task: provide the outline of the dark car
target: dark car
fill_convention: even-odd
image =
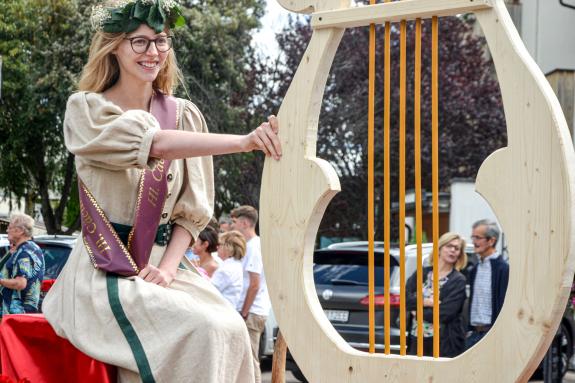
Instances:
[[[368,253],[366,248],[359,247],[338,248],[319,250],[314,253],[314,280],[319,300],[326,316],[331,322],[340,335],[353,347],[365,351],[369,350],[368,331]],[[375,246],[375,323],[375,350],[381,352],[384,348],[383,313],[384,282],[384,254],[382,246]],[[399,298],[397,294],[391,293],[391,323],[395,324],[399,315]],[[391,326],[391,349],[399,352],[399,328]],[[396,274],[399,265],[397,259],[391,255],[390,260],[391,267],[389,275]]]
[[[368,251],[367,242],[333,244],[327,248],[316,250],[314,254],[314,280],[318,298],[327,317],[335,329],[350,346],[363,351],[369,350],[368,303]],[[399,249],[393,246],[390,250],[390,347],[391,353],[398,353],[400,345],[399,314],[399,295],[400,291],[399,274]],[[555,369],[563,376],[567,371],[573,352],[573,339],[575,327],[572,305],[570,304],[564,315],[554,343],[554,357]],[[384,315],[383,307],[384,299],[384,252],[383,243],[375,242],[375,267],[375,348],[376,352],[384,352],[384,329],[383,325]],[[408,245],[406,249],[405,273],[407,278],[417,269],[417,254],[416,245]],[[306,381],[297,365],[288,353],[287,367],[298,380]],[[433,244],[426,243],[422,245],[423,264],[429,264],[427,259],[432,250]],[[473,252],[473,246],[468,244],[466,248],[470,265],[474,265],[478,260]],[[464,307],[464,317],[467,317],[467,301]]]
[[[45,267],[45,271],[41,290],[40,305],[45,295],[55,281],[64,266],[77,239],[75,236],[55,235],[42,235],[35,236],[33,240],[37,243],[42,250],[44,255]],[[0,259],[9,255],[9,244],[6,238],[0,238]]]
[[[368,289],[368,250],[366,241],[353,243],[336,244],[324,249],[316,250],[314,254],[314,280],[318,298],[327,317],[338,332],[352,347],[367,352],[369,348],[368,305],[369,300]],[[378,241],[375,245],[375,312],[375,346],[376,352],[384,352],[383,302],[384,298],[384,244]],[[400,332],[397,326],[399,315],[399,252],[396,247],[391,250],[390,263],[391,267],[390,274],[391,286],[390,291],[391,311],[390,346],[392,352],[399,352],[399,338]],[[304,376],[288,354],[287,367],[298,380],[305,381]],[[409,262],[412,269],[415,262]]]

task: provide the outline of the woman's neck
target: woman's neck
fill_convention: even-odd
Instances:
[[[439,260],[439,274],[443,276],[450,274],[454,267],[454,265],[443,261],[440,259]]]
[[[210,261],[211,257],[211,253],[207,252],[203,252],[199,254],[198,255],[201,263],[203,263],[207,261]]]
[[[150,103],[153,92],[152,83],[139,83],[124,81],[120,78],[116,84],[104,92],[105,97],[117,105],[124,111],[137,109],[149,111]]]

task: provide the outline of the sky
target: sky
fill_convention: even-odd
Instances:
[[[265,16],[261,19],[262,27],[254,36],[254,44],[261,52],[270,56],[269,52],[277,51],[279,49],[275,39],[275,34],[281,31],[283,27],[287,22],[290,12],[281,7],[276,0],[267,0],[266,11]]]

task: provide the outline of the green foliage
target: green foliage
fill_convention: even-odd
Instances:
[[[455,17],[441,17],[439,21],[439,144],[440,191],[447,191],[453,178],[474,178],[480,166],[489,154],[506,144],[506,126],[499,86],[492,62],[487,54],[487,47],[484,38],[474,32],[474,20]],[[336,54],[325,89],[318,129],[317,156],[327,160],[333,165],[340,177],[342,191],[331,201],[317,234],[325,236],[354,236],[367,238],[367,168],[368,64],[369,28],[351,28],[346,31]],[[392,203],[398,201],[399,157],[398,153],[399,101],[399,25],[394,23],[391,29],[391,109],[385,112],[383,99],[384,79],[384,51],[383,26],[376,26],[375,156],[375,234],[377,239],[383,239],[383,198],[389,198]],[[427,21],[423,22],[421,138],[422,182],[424,190],[431,190],[431,23]],[[277,92],[275,99],[279,101],[286,92],[306,48],[312,32],[308,20],[291,22],[279,39],[279,44],[286,58],[286,70],[277,77]],[[414,22],[409,22],[407,26],[406,153],[406,189],[414,189],[413,115],[414,83]],[[388,111],[390,116],[390,149],[391,188],[389,197],[384,195],[383,180],[383,117]],[[397,212],[392,210],[392,238],[398,238]]]
[[[101,2],[94,0],[4,0],[0,14],[0,54],[3,58],[3,82],[0,112],[0,191],[19,197],[28,196],[27,200],[38,198],[41,202],[44,221],[49,232],[60,232],[63,225],[73,225],[77,220],[77,206],[73,158],[65,149],[62,132],[63,119],[67,97],[76,90],[76,82],[86,61],[92,33],[90,22],[91,7]],[[178,96],[188,97],[201,108],[211,132],[246,133],[256,127],[264,118],[253,109],[254,95],[261,83],[257,79],[264,71],[250,45],[252,31],[259,26],[259,21],[264,11],[265,0],[191,0],[179,2],[187,24],[176,30],[175,50],[184,74],[187,91],[180,88]],[[261,154],[250,153],[215,157],[216,193],[216,215],[239,204],[249,203],[257,206],[262,158]],[[60,203],[54,208],[50,203],[50,195],[60,195]],[[182,24],[183,20],[178,17],[175,21],[176,25]],[[140,17],[146,12],[139,10]]]
[[[180,89],[179,96],[188,97],[202,110],[211,132],[245,134],[265,120],[263,115],[254,112],[252,107],[259,83],[252,78],[262,78],[265,69],[258,65],[258,60],[251,44],[251,34],[259,25],[259,21],[264,11],[264,0],[196,0],[182,2],[184,15],[187,22],[187,27],[175,31],[176,40],[174,43],[179,63],[183,71],[187,90]],[[240,204],[258,205],[261,171],[263,160],[261,154],[250,153],[214,157],[216,196],[216,217]]]
[[[83,21],[87,16],[80,13],[77,3],[64,0],[30,0],[24,1],[8,0],[3,3],[0,19],[0,53],[3,59],[2,103],[0,110],[0,190],[11,193],[17,197],[28,196],[40,196],[42,203],[42,211],[47,227],[52,231],[59,231],[61,218],[56,215],[49,203],[49,191],[57,191],[60,195],[67,197],[67,191],[60,188],[67,183],[64,176],[69,163],[62,136],[62,120],[67,98],[75,90],[75,80],[87,55],[89,31]],[[64,210],[62,205],[57,213]],[[65,205],[66,198],[60,201]]]
[[[163,1],[159,0],[150,4],[139,1],[126,4],[124,7],[109,10],[111,15],[108,19],[103,20],[102,27],[104,31],[110,33],[131,32],[135,30],[144,22],[146,23],[158,33],[162,32],[167,24],[171,29],[186,24],[180,9],[176,4],[170,8],[167,14],[163,7]]]

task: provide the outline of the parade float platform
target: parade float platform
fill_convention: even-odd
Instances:
[[[0,358],[1,374],[16,380],[26,379],[34,383],[49,383],[74,382],[97,383],[116,383],[116,368],[93,359],[76,349],[71,343],[57,335],[42,314],[14,314],[4,316],[0,326]]]

